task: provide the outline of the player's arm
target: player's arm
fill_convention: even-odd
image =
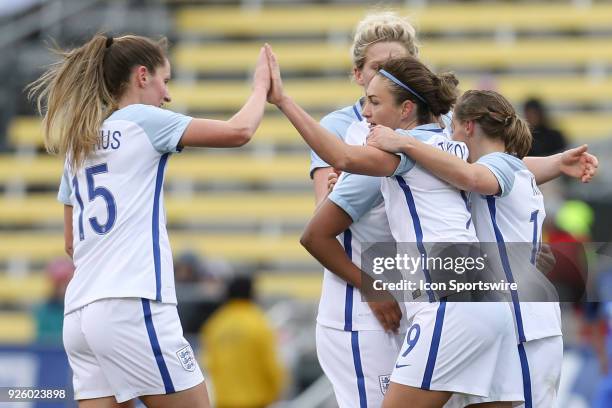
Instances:
[[[529,170],[534,174],[537,184],[542,184],[560,176],[563,174],[567,176],[580,179],[584,183],[588,183],[596,174],[598,165],[598,161],[597,157],[587,152],[589,146],[583,145],[551,156],[541,157],[525,157],[523,161]]]
[[[330,174],[334,172],[332,167],[321,167],[314,170],[312,174],[314,191],[315,195],[315,205],[317,206],[322,203],[327,196],[329,191],[328,186],[328,179]]]
[[[400,136],[391,129],[383,126],[377,126],[372,129],[368,138],[368,145],[387,151],[395,153],[404,153],[434,175],[462,190],[475,192],[486,195],[494,195],[500,192],[499,182],[493,173],[486,167],[479,164],[471,164],[454,155],[429,145],[409,136]]]
[[[232,118],[226,121],[205,119],[193,119],[187,127],[179,143],[179,147],[189,146],[206,147],[239,147],[249,142],[259,125],[263,117],[266,99],[270,82],[270,73],[264,48],[261,48],[253,79],[253,91],[244,105]]]
[[[347,282],[357,288],[361,288],[361,271],[346,255],[342,246],[336,237],[350,227],[353,222],[350,216],[329,199],[325,199],[319,207],[317,211],[306,227],[301,237],[300,242],[314,258],[318,260],[323,266]]]
[[[314,258],[327,269],[360,290],[363,284],[371,286],[372,282],[366,274],[362,274],[360,269],[349,259],[340,243],[336,237],[341,233],[347,230],[353,222],[350,216],[329,199],[325,199],[306,227],[300,242]],[[397,332],[402,314],[396,301],[390,301],[382,301],[368,302],[371,308],[385,330]],[[369,280],[362,284],[362,276]]]
[[[72,215],[73,207],[69,205],[64,205],[64,239],[65,251],[72,259],[73,255],[73,221]]]
[[[372,147],[349,145],[340,140],[334,135],[323,127],[305,111],[290,97],[284,93],[280,71],[277,61],[269,46],[266,46],[271,72],[271,88],[267,100],[278,107],[290,121],[306,142],[319,156],[323,160],[330,165],[339,170],[357,174],[362,174],[376,176],[389,176],[394,172],[400,161],[396,155],[386,153]]]

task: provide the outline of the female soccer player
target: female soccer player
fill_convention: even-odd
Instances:
[[[335,395],[340,407],[380,406],[402,341],[405,324],[400,326],[402,306],[392,298],[388,300],[368,303],[362,302],[358,282],[348,277],[343,269],[336,269],[324,259],[314,255],[325,268],[317,320],[316,339],[317,353],[322,367],[333,386]],[[363,242],[393,242],[379,188],[380,180],[374,177],[359,176],[336,191],[333,200],[339,205],[331,207],[331,219],[346,221],[339,224],[326,223],[319,229],[312,229],[321,234],[333,233],[326,241],[327,253],[347,264],[360,266]],[[356,83],[365,89],[378,68],[387,58],[417,54],[415,31],[408,21],[391,12],[381,12],[369,15],[357,25],[351,50],[353,62],[353,76]],[[350,144],[363,145],[369,129],[362,116],[362,98],[354,104],[331,113],[321,119],[321,125],[339,139]],[[310,174],[313,179],[317,205],[323,201],[327,193],[327,174],[334,174],[331,167],[312,150]],[[320,241],[317,235],[312,235],[313,239]],[[347,209],[352,218],[346,218]]]
[[[415,29],[406,18],[400,17],[397,13],[389,11],[371,13],[357,24],[351,48],[353,79],[357,85],[363,88],[364,94],[370,81],[374,76],[381,65],[390,58],[412,55],[417,57],[418,49]],[[333,112],[325,116],[320,122],[323,127],[340,139],[352,144],[362,144],[361,140],[354,140],[347,139],[347,134],[355,127],[360,128],[355,122],[363,122],[362,107],[365,101],[363,97],[354,104]],[[331,166],[320,158],[315,151],[311,151],[311,158],[310,175],[313,180],[316,203],[318,204],[327,196],[327,177],[332,170]]]
[[[484,397],[490,406],[510,406],[511,401],[522,401],[519,358],[516,350],[512,316],[506,304],[495,303],[485,306],[473,303],[447,303],[446,298],[428,291],[422,295],[411,294],[416,301],[424,297],[427,301],[407,304],[406,313],[412,324],[406,335],[405,348],[400,352],[383,405],[387,407],[404,406],[408,400],[413,407],[442,407],[452,395]],[[343,143],[321,127],[283,92],[279,69],[273,53],[267,47],[272,71],[272,87],[268,100],[279,107],[309,144],[324,160],[343,170],[380,176],[398,175],[383,181],[384,204],[393,236],[396,242],[415,242],[421,254],[426,252],[426,244],[432,242],[477,242],[473,226],[468,222],[470,217],[459,191],[395,155],[365,146],[353,146]],[[440,142],[466,159],[467,151],[462,143],[448,141],[438,123],[439,116],[448,112],[455,100],[457,80],[451,75],[436,76],[415,58],[405,57],[384,63],[384,70],[372,79],[368,87],[364,115],[370,123],[385,123],[389,126],[409,130],[435,146]],[[359,268],[334,256],[329,263],[350,271],[355,282],[361,282]],[[309,238],[310,225],[304,234],[303,240],[309,251],[324,257],[321,243]],[[330,207],[334,206],[333,195],[319,207],[316,218],[323,217],[332,223]],[[428,280],[427,271],[423,270],[424,277]],[[337,189],[345,180],[340,180]]]
[[[38,94],[39,109],[44,105],[44,132],[47,150],[65,156],[65,166],[58,197],[65,205],[64,231],[66,250],[77,268],[65,294],[64,343],[72,370],[75,396],[81,407],[106,407],[133,406],[132,399],[138,397],[149,407],[209,407],[205,383],[189,343],[184,339],[176,307],[172,259],[165,222],[163,195],[164,171],[170,155],[186,146],[215,147],[237,147],[248,142],[262,119],[270,77],[265,52],[261,50],[254,73],[252,94],[239,112],[227,121],[196,119],[162,109],[163,104],[171,101],[167,86],[172,69],[166,55],[166,41],[130,35],[114,38],[96,35],[83,46],[61,54],[63,58],[32,84],[31,95]]]
[[[454,108],[453,135],[455,140],[465,142],[469,149],[469,164],[413,138],[397,135],[390,128],[376,127],[372,131],[367,144],[387,151],[404,153],[433,174],[460,189],[471,192],[471,210],[479,241],[497,243],[503,270],[506,276],[519,282],[525,274],[535,272],[528,266],[535,263],[541,240],[542,225],[545,215],[543,197],[539,190],[534,176],[521,160],[530,149],[532,138],[527,124],[518,116],[510,103],[501,95],[492,91],[471,91],[465,93]],[[517,297],[514,303],[522,368],[525,387],[525,407],[554,407],[560,379],[563,350],[559,304],[555,302],[519,302]],[[581,154],[587,150],[585,146],[554,156],[559,162],[559,167],[587,182],[594,175],[597,167],[597,160],[594,156]],[[523,251],[522,245],[516,243],[530,243],[529,251]],[[573,165],[582,160],[584,169]],[[529,300],[539,300],[532,295]],[[521,296],[521,285],[517,294]]]

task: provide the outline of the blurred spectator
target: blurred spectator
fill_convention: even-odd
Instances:
[[[551,126],[546,110],[542,102],[538,99],[534,98],[529,98],[524,105],[524,117],[529,124],[533,135],[533,141],[531,149],[527,156],[546,156],[557,153],[565,149],[567,145],[566,139],[560,131]]]
[[[561,207],[554,216],[554,223],[545,223],[546,241],[550,244],[552,252],[555,258],[555,266],[547,275],[556,288],[561,300],[568,301],[578,301],[584,297],[588,280],[588,248],[583,245],[590,242],[590,229],[593,222],[593,211],[587,203],[577,200],[568,200]]]
[[[218,408],[263,408],[274,402],[280,397],[284,381],[284,370],[279,361],[276,349],[275,335],[263,312],[253,300],[251,277],[242,276],[236,278],[229,284],[226,303],[214,313],[201,330],[201,339],[204,365],[210,374],[213,388],[213,397]]]
[[[204,322],[218,306],[222,300],[221,295],[225,288],[225,276],[233,273],[231,267],[223,261],[211,261],[206,259],[202,260],[195,252],[186,251],[177,256],[174,262],[174,268],[179,316],[184,333],[196,335]]]
[[[44,303],[38,306],[34,310],[34,315],[36,323],[36,341],[40,343],[53,344],[61,344],[64,312],[64,298],[67,286],[74,272],[74,266],[71,260],[64,258],[51,261],[46,268],[46,273],[51,282],[52,288],[52,292],[50,298]]]
[[[195,251],[183,251],[175,260],[174,265],[175,279],[177,283],[182,282],[186,282],[184,283],[217,280],[223,280],[232,276],[234,272],[230,264],[222,260],[211,259],[203,256],[199,256]]]

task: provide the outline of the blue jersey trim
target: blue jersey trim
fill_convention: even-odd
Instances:
[[[471,206],[468,198],[465,191],[464,190],[460,190],[460,193],[463,200],[466,206],[466,208],[468,212],[470,215],[468,220],[466,223],[466,230],[467,228],[468,230],[472,220],[471,211]]]
[[[361,102],[357,102],[356,104],[353,105],[353,110],[356,116],[359,121],[362,121],[363,119],[358,109],[357,108],[357,103],[359,103]]]
[[[533,408],[531,385],[530,374],[527,356],[524,347],[524,343],[519,343],[518,348],[521,366],[522,371],[523,385],[525,404],[525,408]]]
[[[422,389],[429,390],[431,385],[431,382],[436,361],[441,337],[445,313],[446,303],[446,299],[441,299],[438,307],[431,344],[421,387]]]
[[[80,208],[78,223],[79,231],[79,240],[82,241],[84,240],[84,232],[83,219],[84,205],[79,191],[78,182],[77,176],[75,175],[73,179],[73,185],[75,193],[75,197]]]
[[[344,331],[352,331],[352,324],[353,302],[353,295],[354,289],[352,285],[346,282],[345,303],[345,320]],[[343,239],[345,252],[348,258],[352,261],[352,234],[350,229],[347,229],[344,233]]]
[[[174,393],[175,391],[170,375],[162,354],[160,346],[153,324],[150,303],[150,299],[141,299],[144,315],[145,324],[150,342],[164,385],[166,394]]]
[[[154,196],[153,212],[152,217],[152,229],[153,251],[156,287],[156,301],[161,302],[161,268],[160,255],[159,232],[159,224],[160,222],[159,217],[160,199],[164,176],[164,170],[170,153],[166,153],[161,156],[158,166]]]
[[[499,251],[504,272],[508,283],[514,283],[514,280],[505,246],[505,242],[502,234],[496,223],[496,209],[495,198],[492,196],[487,196],[486,198],[491,219]],[[524,332],[522,317],[518,295],[516,290],[511,290],[511,295],[516,321],[518,334],[520,343],[526,342],[526,338]]]
[[[365,381],[362,366],[360,355],[358,332],[354,330],[351,334],[351,345],[352,349],[353,359],[357,381],[358,391],[360,404],[360,408],[367,408],[367,399],[365,385]]]
[[[410,214],[412,218],[413,224],[415,230],[417,247],[421,255],[425,259],[427,259],[427,254],[423,242],[423,233],[413,196],[409,187],[401,176],[395,176],[396,180],[403,191],[405,196]],[[431,283],[429,272],[427,267],[423,267],[423,272],[427,283]],[[435,302],[435,297],[433,291],[428,288],[427,293],[429,298],[429,302]]]

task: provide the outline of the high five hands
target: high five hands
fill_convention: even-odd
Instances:
[[[264,46],[264,48],[267,58],[270,73],[271,85],[267,97],[268,102],[277,106],[281,104],[282,100],[285,98],[279,64],[275,55],[270,45],[266,43]]]
[[[270,88],[271,87],[270,70],[268,60],[268,56],[264,45],[260,50],[253,75],[253,89],[260,88],[264,90],[266,94],[269,94]]]

